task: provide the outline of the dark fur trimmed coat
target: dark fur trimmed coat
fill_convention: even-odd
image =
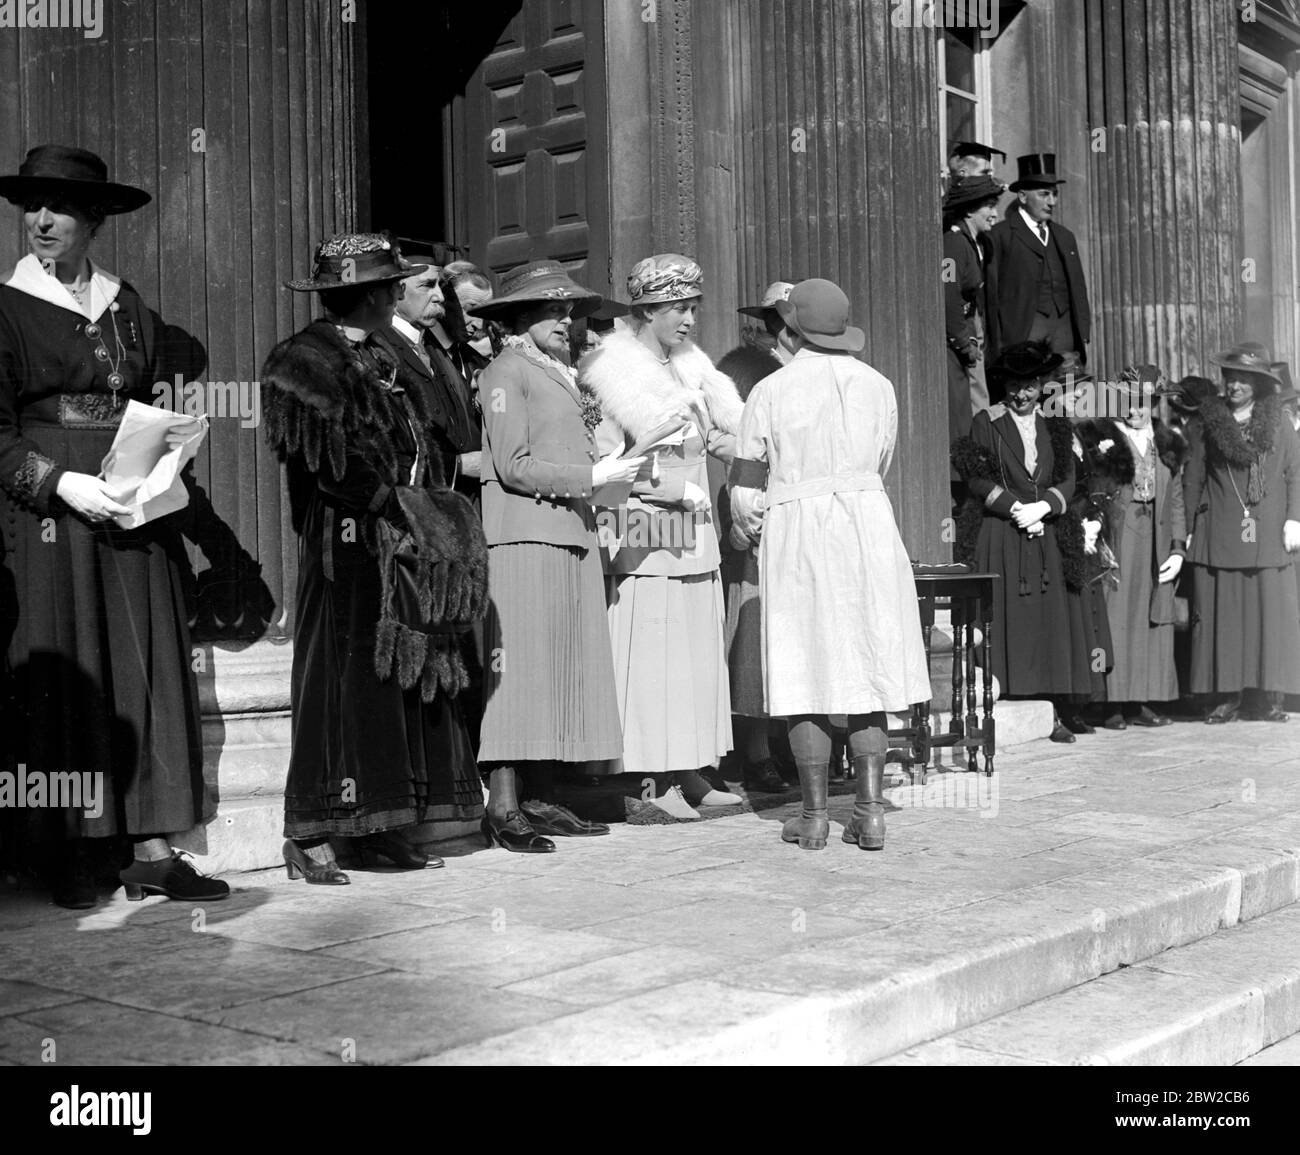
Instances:
[[[472,817],[481,802],[473,751],[454,697],[467,681],[457,630],[481,616],[486,606],[487,553],[482,528],[466,499],[447,488],[431,444],[422,397],[396,386],[396,365],[389,350],[373,342],[353,345],[334,324],[320,320],[274,348],[261,374],[266,437],[288,470],[293,523],[300,539],[293,679],[294,736],[286,798],[286,832],[291,837],[362,834],[438,817]],[[402,576],[397,555],[416,557]],[[349,800],[342,785],[352,781],[356,798]]]

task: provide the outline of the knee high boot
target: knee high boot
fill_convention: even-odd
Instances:
[[[851,820],[844,828],[843,841],[857,844],[862,850],[882,850],[884,845],[885,815],[883,788],[886,752],[882,751],[855,756],[853,762],[856,779],[856,798]]]
[[[827,802],[829,768],[826,762],[808,763],[801,761],[797,764],[802,797],[802,815],[787,821],[782,826],[782,839],[786,842],[797,842],[801,849],[818,850],[825,848],[829,830]]]

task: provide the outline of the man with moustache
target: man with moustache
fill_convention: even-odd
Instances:
[[[1076,370],[1086,362],[1086,347],[1090,337],[1091,315],[1086,283],[1075,236],[1054,218],[1059,200],[1058,186],[1064,182],[1055,175],[1055,154],[1045,153],[1017,157],[1018,180],[1009,187],[1019,200],[989,232],[993,265],[997,271],[996,287],[989,300],[990,318],[989,331],[997,346],[992,355],[1025,341],[1044,341],[1063,358],[1062,373]]]

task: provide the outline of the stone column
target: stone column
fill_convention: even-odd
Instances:
[[[1241,320],[1240,149],[1237,5],[1187,3],[1183,0],[1087,0],[1085,51],[1091,145],[1090,160],[1095,280],[1090,286],[1094,320],[1093,363],[1110,376],[1131,362],[1153,361],[1173,377],[1210,370],[1209,355],[1238,339]]]

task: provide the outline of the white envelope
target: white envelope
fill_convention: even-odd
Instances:
[[[190,416],[129,400],[112,446],[102,465],[102,477],[117,493],[117,501],[131,510],[129,514],[116,516],[114,520],[124,529],[131,529],[181,509],[188,505],[188,494],[180,477],[184,466],[195,457],[207,432],[208,422],[206,416]],[[183,437],[178,443],[169,446],[167,434],[174,431]]]

